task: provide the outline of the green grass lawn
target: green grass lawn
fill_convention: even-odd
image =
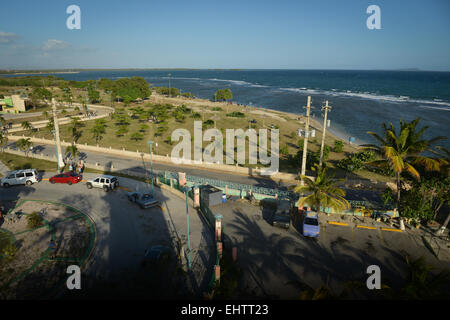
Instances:
[[[57,172],[57,166],[56,162],[49,161],[45,160],[30,158],[23,156],[15,155],[4,152],[0,154],[0,161],[4,164],[11,170],[17,170],[34,168],[40,171]],[[87,168],[86,167],[85,172],[96,173],[102,174],[103,171]]]
[[[8,245],[11,241],[11,237],[10,234],[4,231],[0,230],[0,256],[3,251],[3,248]]]
[[[194,120],[203,122],[211,120],[212,125],[203,127],[203,133],[209,128],[214,128],[214,119],[216,115],[216,128],[222,132],[223,138],[224,156],[226,152],[226,129],[248,129],[250,120],[256,120],[256,123],[250,124],[253,129],[270,129],[271,124],[279,129],[279,148],[286,150],[288,154],[280,154],[280,171],[294,173],[300,170],[298,161],[291,160],[304,145],[298,143],[304,137],[297,137],[298,128],[304,128],[304,124],[299,122],[296,115],[292,115],[276,111],[259,109],[221,103],[216,104],[218,110],[214,110],[214,104],[206,100],[192,99],[169,98],[153,93],[148,102],[153,103],[169,103],[175,106],[184,104],[192,111],[185,114],[185,121],[176,121],[172,115],[167,121],[167,129],[163,134],[157,135],[157,128],[162,124],[149,123],[137,118],[131,119],[128,128],[128,132],[118,137],[116,133],[119,127],[115,120],[109,117],[105,118],[107,123],[105,132],[99,141],[95,140],[91,130],[94,126],[95,120],[83,122],[79,128],[81,135],[77,142],[78,144],[98,145],[102,147],[118,149],[124,149],[130,151],[149,152],[148,140],[156,142],[159,146],[153,145],[153,153],[159,155],[170,155],[174,146],[179,142],[171,142],[169,138],[174,130],[183,128],[189,131],[191,135],[191,158],[193,158],[193,136]],[[332,149],[326,162],[333,169],[337,161],[344,158],[346,154],[356,152],[357,148],[344,141],[344,152],[338,153],[333,152],[335,137],[328,133],[324,143]],[[312,122],[311,129],[316,129],[316,136],[309,139],[308,150],[313,153],[321,149],[322,130]],[[69,130],[70,125],[60,125],[61,140],[72,143],[73,139]],[[383,181],[390,179],[368,171],[362,170],[356,174],[363,178],[368,178]],[[114,102],[114,108],[123,107],[126,113],[134,107],[150,108],[146,103],[132,103],[126,108],[123,103]],[[37,137],[53,140],[53,136],[46,127],[32,134]],[[246,167],[264,167],[259,163],[255,165],[248,164],[248,141],[245,150],[247,160]],[[241,118],[226,116],[233,112],[242,112],[245,117]],[[104,105],[109,105],[109,97],[101,93],[102,100]],[[141,138],[133,141],[132,134],[141,133]],[[191,117],[193,112],[199,113],[201,117],[195,120]],[[211,142],[203,141],[203,149]],[[145,123],[149,128],[140,129]],[[237,148],[235,141],[235,160]],[[75,94],[83,94],[82,90]],[[25,132],[19,132],[18,134],[28,134]],[[173,108],[167,112],[171,114]]]

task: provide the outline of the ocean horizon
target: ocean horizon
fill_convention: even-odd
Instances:
[[[420,124],[430,126],[425,135],[426,139],[436,136],[450,136],[450,127],[448,121],[450,114],[450,72],[439,71],[389,70],[328,70],[244,69],[121,69],[90,70],[68,69],[80,71],[76,73],[59,73],[55,76],[70,80],[94,80],[102,78],[116,79],[135,76],[143,77],[153,86],[169,86],[178,88],[183,92],[190,92],[199,98],[212,99],[215,91],[222,88],[230,88],[233,93],[233,101],[237,103],[297,114],[304,114],[307,96],[312,96],[312,108],[311,113],[314,120],[322,121],[321,107],[327,99],[332,109],[327,118],[331,121],[330,131],[343,138],[355,137],[358,144],[376,142],[367,134],[367,130],[381,133],[381,124],[392,122],[397,128],[400,120],[410,121],[418,117],[422,119]],[[450,148],[450,141],[444,140],[439,144]],[[25,76],[26,74],[1,76]]]

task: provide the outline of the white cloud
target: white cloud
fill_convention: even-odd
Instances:
[[[7,44],[15,42],[19,37],[17,34],[9,32],[4,32],[0,31],[0,44]]]
[[[52,39],[48,39],[44,44],[42,48],[42,50],[46,51],[61,50],[71,47],[71,44],[67,42],[60,40]]]

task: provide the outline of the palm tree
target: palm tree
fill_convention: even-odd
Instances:
[[[54,119],[52,118],[50,118],[46,126],[46,128],[50,131],[48,132],[52,132],[54,129]]]
[[[427,140],[421,137],[428,127],[426,126],[416,132],[416,128],[420,119],[418,118],[409,123],[400,120],[400,130],[398,134],[391,122],[389,128],[384,122],[382,125],[384,132],[384,139],[374,132],[369,131],[368,134],[372,135],[381,145],[367,144],[362,146],[366,149],[373,151],[383,159],[371,162],[369,165],[380,166],[388,166],[394,170],[396,176],[397,192],[397,203],[399,215],[401,211],[400,205],[402,180],[401,175],[404,171],[412,175],[415,179],[419,180],[420,176],[419,172],[414,166],[419,164],[424,166],[426,170],[439,170],[443,164],[440,160],[421,155],[427,151],[431,151],[431,145],[438,141],[446,138],[441,136]]]
[[[32,143],[30,140],[30,138],[22,138],[17,141],[16,144],[18,148],[26,153],[26,156],[28,156],[28,153],[30,149],[31,146],[32,148]]]
[[[30,134],[31,132],[33,129],[33,128],[30,122],[29,121],[25,121],[21,123],[22,128],[27,131],[29,131]]]
[[[410,258],[406,255],[406,261],[408,269],[408,275],[404,284],[398,289],[387,287],[386,290],[381,290],[375,293],[382,295],[380,296],[383,298],[399,300],[413,300],[444,299],[448,298],[448,291],[450,287],[450,273],[448,270],[444,270],[436,274],[430,273],[434,268],[427,264],[423,256],[414,260],[410,260]]]
[[[2,152],[3,152],[6,145],[8,141],[8,137],[7,136],[4,132],[0,130],[0,146],[2,150]]]
[[[78,157],[80,153],[78,149],[75,144],[73,144],[71,145],[66,147],[65,154],[66,156],[70,153],[74,159],[75,158]]]
[[[313,169],[313,170],[317,172],[317,176],[314,180],[306,176],[300,175],[301,179],[304,181],[304,185],[299,185],[295,187],[294,192],[302,194],[310,193],[308,196],[302,197],[298,200],[297,205],[300,208],[307,204],[313,206],[319,213],[321,207],[325,208],[326,207],[332,208],[337,211],[344,210],[350,207],[349,202],[344,197],[346,191],[336,186],[337,183],[343,181],[339,179],[334,179],[334,175],[327,175],[327,167],[322,168],[317,163]]]
[[[93,127],[91,129],[91,133],[92,133],[94,138],[96,141],[97,144],[99,140],[102,139],[102,136],[105,132],[105,125],[100,123],[98,123]]]
[[[75,143],[81,136],[81,131],[78,131],[78,127],[80,126],[80,123],[77,117],[73,117],[72,120],[67,129],[68,131],[71,135]]]

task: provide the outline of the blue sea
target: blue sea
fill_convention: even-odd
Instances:
[[[393,122],[397,127],[400,119],[408,121],[420,117],[422,125],[430,126],[425,135],[428,138],[442,135],[450,138],[450,72],[402,71],[311,70],[106,70],[102,71],[83,71],[79,73],[54,75],[69,80],[81,80],[107,78],[116,79],[123,77],[139,76],[143,77],[154,86],[170,86],[178,88],[185,92],[190,92],[200,98],[212,99],[214,92],[221,88],[231,88],[234,102],[299,114],[304,114],[308,94],[312,99],[312,114],[315,119],[320,121],[322,116],[321,107],[326,99],[333,108],[328,117],[331,121],[330,130],[344,138],[355,137],[357,143],[375,142],[367,133],[367,131],[381,132],[381,123]],[[450,140],[439,143],[450,148]]]

